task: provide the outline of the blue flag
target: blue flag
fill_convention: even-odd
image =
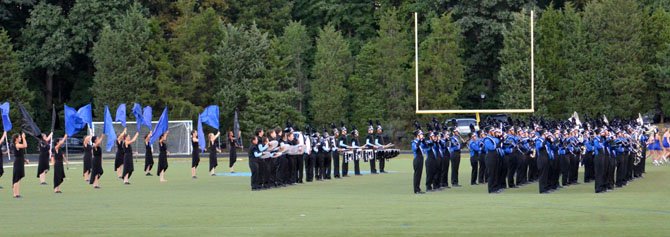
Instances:
[[[107,152],[110,152],[114,146],[114,144],[117,139],[117,137],[113,126],[111,114],[108,106],[105,106],[104,125],[103,133],[107,136],[106,149]],[[124,115],[125,117],[125,112]]]
[[[152,130],[152,109],[150,106],[146,106],[143,110],[143,114],[142,119],[143,117],[142,124],[142,125],[147,126],[149,130]]]
[[[204,112],[200,114],[200,119],[202,123],[210,126],[218,130],[219,128],[219,107],[215,105],[212,105],[205,108]]]
[[[9,115],[10,110],[10,106],[8,102],[6,102],[0,105],[0,116],[2,120],[3,128],[4,131],[10,131],[12,128],[12,124]]]
[[[121,122],[122,125],[125,129],[126,125],[126,104],[120,104],[116,112],[116,118],[115,122]]]
[[[89,128],[90,128],[94,127],[92,125],[93,120],[92,119],[92,115],[91,104],[88,104],[82,107],[77,111],[77,115],[81,118],[83,122],[87,124]]]
[[[65,131],[68,136],[72,136],[82,129],[86,126],[86,124],[80,117],[75,109],[66,105],[64,105],[64,109],[65,117],[64,115],[65,125]]]
[[[150,139],[150,144],[152,144],[162,136],[168,129],[168,111],[167,106],[162,113],[159,119],[157,124],[152,133],[152,135]]]
[[[205,150],[206,141],[205,136],[203,131],[201,119],[199,117],[197,127],[197,133],[200,150],[203,151]]]
[[[141,129],[141,126],[144,120],[143,117],[142,109],[140,104],[136,103],[135,102],[132,111],[133,115],[136,117],[137,125],[136,124],[138,133]]]

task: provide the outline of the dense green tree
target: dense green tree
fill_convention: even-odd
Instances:
[[[251,37],[259,38],[257,47],[259,52],[265,51],[266,57],[263,63],[267,65],[261,77],[250,80],[250,89],[247,94],[248,100],[248,104],[244,110],[242,115],[244,119],[240,123],[247,131],[251,131],[257,128],[271,128],[282,125],[289,120],[295,124],[300,124],[305,122],[304,118],[293,104],[291,103],[298,94],[298,90],[294,87],[292,82],[286,83],[293,80],[289,76],[290,71],[287,69],[291,61],[291,57],[286,57],[280,52],[281,48],[280,42],[276,39],[272,40],[267,40],[267,34],[263,34],[253,25],[248,31],[248,35]]]
[[[414,84],[412,80],[408,80],[411,76],[411,52],[410,35],[403,26],[403,22],[399,19],[396,9],[389,9],[381,15],[379,22],[380,27],[378,31],[378,37],[375,42],[379,59],[376,66],[376,82],[384,88],[381,95],[385,102],[383,106],[385,112],[383,117],[386,124],[385,129],[394,137],[397,132],[406,131],[410,125],[410,118],[413,118],[413,104],[411,89]]]
[[[103,30],[99,39],[92,50],[93,59],[95,64],[94,84],[91,88],[97,115],[102,117],[104,105],[109,105],[113,106],[123,103],[141,102],[145,104],[155,104],[153,79],[149,69],[150,57],[147,48],[152,32],[149,25],[149,20],[142,14],[140,5],[136,5],[119,19],[115,27],[106,26]]]
[[[385,95],[385,90],[382,84],[378,83],[379,76],[378,75],[379,69],[377,66],[380,60],[374,41],[369,41],[361,50],[355,61],[355,72],[348,80],[347,87],[350,96],[349,119],[354,125],[358,125],[361,132],[364,130],[363,125],[367,124],[367,120],[384,120],[385,100],[388,99]]]
[[[172,75],[181,87],[178,91],[177,97],[186,98],[193,106],[183,106],[184,109],[192,108],[193,110],[183,112],[195,115],[198,111],[197,106],[204,106],[212,104],[220,104],[220,100],[216,99],[215,94],[221,89],[217,74],[219,68],[217,60],[215,60],[215,54],[222,43],[224,37],[223,24],[212,7],[199,12],[185,15],[179,20],[179,24],[175,27],[174,38],[170,40],[171,57],[174,69]]]
[[[514,19],[505,29],[503,33],[504,39],[504,46],[500,53],[501,69],[498,77],[501,95],[500,96],[502,108],[519,109],[525,109],[530,108],[531,102],[531,78],[530,55],[530,16],[526,10],[522,13],[515,13],[513,17]],[[547,83],[537,65],[535,71],[535,110],[537,114],[546,115],[547,111],[546,107],[549,102],[551,94],[547,93],[546,87]],[[537,51],[537,44],[535,48]]]
[[[285,68],[287,71],[287,75],[283,85],[280,85],[280,88],[296,88],[298,93],[290,102],[297,107],[301,113],[305,111],[304,106],[306,106],[305,101],[309,86],[309,68],[308,55],[312,50],[312,41],[308,34],[306,27],[299,22],[292,21],[284,28],[284,32],[278,39],[277,51],[280,56],[290,61]]]
[[[378,8],[373,1],[361,0],[340,1],[338,0],[299,0],[295,2],[293,9],[293,18],[300,20],[308,27],[312,34],[316,34],[321,28],[328,24],[332,25],[344,35],[349,42],[353,52],[357,52],[367,39],[375,36],[375,31],[378,27],[376,24],[375,13]]]
[[[240,116],[247,116],[243,113],[250,104],[249,97],[249,91],[255,91],[262,90],[263,86],[257,84],[258,88],[252,88],[252,81],[259,79],[264,77],[267,70],[267,58],[269,43],[267,34],[263,33],[254,25],[250,26],[249,29],[228,24],[224,29],[223,39],[214,56],[217,64],[220,65],[216,72],[217,83],[213,85],[217,88],[216,98],[224,103],[223,108],[221,112],[228,121],[231,121],[234,109],[238,109],[241,113]],[[245,128],[251,128],[252,124],[244,124]],[[247,119],[240,119],[241,124],[242,121]]]
[[[291,20],[291,14],[293,7],[293,1],[285,0],[262,1],[250,0],[230,0],[230,5],[227,14],[233,23],[247,25],[256,24],[258,28],[266,30],[276,35],[280,35],[282,30]]]
[[[624,0],[612,0],[610,1],[596,1],[589,4],[585,7],[583,19],[590,54],[589,73],[585,78],[595,87],[598,93],[598,100],[590,101],[591,106],[600,112],[623,117],[632,117],[640,111],[644,111],[648,105],[643,104],[646,89],[646,85],[643,79],[642,52],[641,48],[642,22],[642,11],[636,2]]]
[[[489,108],[493,108],[498,107],[499,94],[497,90],[498,85],[496,77],[500,68],[499,53],[503,45],[503,36],[502,34],[505,24],[511,22],[513,12],[518,12],[527,1],[519,0],[489,0],[483,1],[460,1],[455,7],[454,15],[458,22],[465,38],[464,51],[464,55],[468,55],[464,58],[465,70],[465,77],[466,81],[460,95],[461,101],[461,105],[465,108],[473,108],[478,107],[479,97],[481,92],[486,93],[487,97],[485,101],[484,107]]]
[[[24,69],[28,71],[37,71],[37,83],[43,84],[43,94],[45,104],[43,108],[51,108],[54,90],[54,76],[62,70],[71,66],[70,62],[72,53],[69,45],[71,38],[68,33],[69,21],[63,14],[60,7],[42,2],[35,6],[31,13],[27,26],[22,31],[20,41],[23,47],[21,50],[21,59],[24,65]]]
[[[68,15],[69,25],[72,36],[69,43],[72,47],[72,51],[79,54],[89,54],[94,42],[97,42],[101,29],[107,25],[113,25],[115,21],[129,9],[133,1],[129,0],[77,0]]]
[[[670,13],[662,8],[656,8],[652,13],[644,18],[642,41],[644,50],[643,59],[645,63],[645,78],[647,83],[648,93],[645,101],[648,105],[652,105],[654,110],[661,115],[661,121],[665,121],[665,115],[670,114],[670,98],[668,91],[670,88]]]
[[[464,67],[461,61],[462,47],[460,47],[463,42],[459,27],[453,22],[451,14],[442,15],[444,16],[432,18],[430,22],[431,32],[425,40],[421,43],[420,72],[420,83],[419,87],[420,91],[420,108],[425,110],[434,109],[459,109],[458,98],[464,79]]]
[[[348,43],[341,34],[331,25],[326,25],[319,33],[317,40],[316,47],[315,64],[312,73],[314,80],[310,83],[312,96],[310,103],[310,113],[314,125],[326,125],[331,123],[345,120],[347,113],[347,92],[344,85],[352,70],[351,60],[352,58]]]
[[[22,70],[18,54],[14,50],[7,32],[2,28],[0,28],[0,86],[0,97],[1,99],[0,104],[8,100],[13,108],[10,115],[13,121],[19,121],[19,114],[17,108],[19,103],[21,103],[28,107],[33,96],[32,92],[28,90],[27,81],[22,78]],[[18,131],[21,126],[14,125],[14,131]]]

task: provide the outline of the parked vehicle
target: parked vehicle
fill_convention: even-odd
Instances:
[[[479,127],[475,118],[457,118],[456,117],[457,129],[462,136],[467,136],[471,133],[470,126],[471,125],[475,126],[475,131],[479,130]],[[454,119],[449,119],[448,122],[453,120]]]

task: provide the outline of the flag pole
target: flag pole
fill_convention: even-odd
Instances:
[[[11,154],[9,144],[10,143],[6,141],[7,152],[8,156],[8,160],[11,161]]]

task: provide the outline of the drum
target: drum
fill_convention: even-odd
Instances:
[[[354,153],[353,151],[348,151],[344,153],[344,158],[343,162],[346,163],[350,163],[348,162],[353,161]]]
[[[364,153],[362,149],[358,149],[356,150],[354,155],[355,155],[354,159],[356,160],[360,160],[364,155]]]
[[[364,162],[367,162],[373,159],[374,159],[374,150],[370,149],[365,149],[363,150],[364,154],[364,157],[363,155]]]

